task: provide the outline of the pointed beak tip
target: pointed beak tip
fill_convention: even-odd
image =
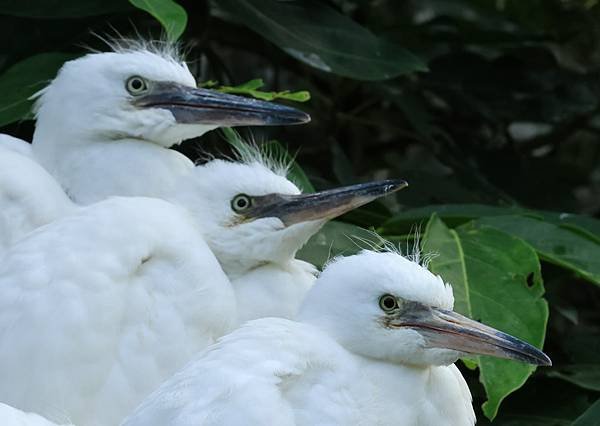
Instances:
[[[394,179],[390,181],[390,184],[386,192],[390,193],[399,191],[400,190],[408,187],[410,185],[405,180],[399,179]]]
[[[550,367],[553,365],[552,361],[549,356],[542,352],[542,358],[538,364],[539,366]]]
[[[311,121],[311,117],[309,114],[291,107],[285,107],[285,110],[277,112],[281,112],[281,114],[277,113],[270,117],[265,118],[264,124],[271,125],[300,125],[308,123]]]
[[[298,123],[296,124],[305,124],[311,122],[311,116],[307,113],[300,111],[299,112],[298,116],[299,114]]]

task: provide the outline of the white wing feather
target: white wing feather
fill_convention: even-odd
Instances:
[[[220,425],[237,426],[247,425],[260,426],[267,425],[290,426],[301,424],[352,424],[342,419],[348,419],[347,405],[339,403],[347,383],[338,380],[344,377],[350,381],[357,376],[352,369],[355,364],[348,361],[346,352],[328,338],[310,326],[283,319],[267,318],[252,321],[226,336],[165,383],[149,397],[123,422],[121,426],[215,426]]]
[[[9,150],[25,156],[32,157],[32,151],[31,144],[25,141],[6,134],[0,134],[0,148]]]
[[[3,426],[60,426],[56,423],[54,423],[34,413],[27,413],[5,404],[0,403],[0,424]],[[65,424],[62,426],[73,426]]]
[[[71,212],[74,206],[57,182],[38,164],[28,156],[23,154],[17,150],[6,148],[4,143],[0,143],[0,252],[33,230]],[[4,140],[6,138],[0,138],[0,142]]]
[[[14,245],[4,254],[0,269],[0,400],[22,409],[36,412],[52,420],[69,419],[76,424],[97,425],[116,425],[140,403],[142,399],[187,362],[192,356],[229,330],[235,309],[233,291],[218,263],[202,239],[187,212],[161,200],[138,198],[114,198],[91,206],[36,230]]]

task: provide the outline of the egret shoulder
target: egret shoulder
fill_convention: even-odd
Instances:
[[[7,148],[11,141],[7,144],[1,143],[8,140],[0,136],[0,204],[2,208],[0,214],[0,252],[5,249],[28,233],[37,228],[70,213],[75,207],[55,179],[27,154],[23,154],[21,148],[13,149]],[[19,143],[15,143],[16,147],[20,147]]]
[[[25,412],[0,402],[0,423],[4,426],[59,426],[58,424],[50,421],[34,413]],[[60,426],[73,426],[65,423]]]
[[[31,156],[32,154],[31,144],[21,139],[5,134],[0,134],[0,148],[10,150],[26,156]]]
[[[331,412],[332,401],[345,399],[345,384],[339,378],[344,378],[350,383],[358,372],[345,351],[313,327],[284,319],[269,318],[251,321],[220,340],[156,390],[123,422],[122,426],[150,426],[157,425],[184,426],[199,425],[206,426],[227,425],[232,426],[251,425],[264,426],[276,424],[285,426],[331,424],[356,424],[350,420],[358,418],[350,413]],[[310,400],[311,410],[299,409],[298,400]],[[339,422],[341,417],[351,421]]]

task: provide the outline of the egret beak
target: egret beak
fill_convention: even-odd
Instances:
[[[154,82],[150,87],[148,93],[137,97],[133,102],[135,106],[146,108],[161,108],[171,111],[177,122],[184,124],[203,124],[219,126],[261,126],[302,124],[310,121],[310,115],[293,108],[265,101],[227,94],[212,90],[192,87],[170,82]]]
[[[252,207],[244,213],[244,217],[250,219],[269,217],[278,217],[286,227],[298,223],[319,220],[329,220],[370,202],[376,199],[400,190],[408,186],[407,182],[403,180],[385,180],[380,181],[353,185],[314,193],[295,195],[271,194],[252,198]]]
[[[428,347],[443,348],[450,349],[465,353],[485,355],[490,355],[495,357],[516,360],[535,365],[551,366],[552,362],[548,356],[533,346],[519,339],[454,312],[431,307],[417,302],[408,302],[396,313],[392,313],[385,321],[389,328],[410,328],[419,332],[426,340]]]

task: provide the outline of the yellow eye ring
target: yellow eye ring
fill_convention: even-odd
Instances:
[[[148,89],[148,85],[145,79],[139,76],[133,76],[128,78],[126,82],[126,88],[128,92],[132,95],[139,95],[145,93]]]
[[[397,299],[393,295],[387,294],[382,295],[379,300],[379,305],[381,309],[385,312],[389,312],[393,311],[399,307]]]
[[[252,206],[252,200],[248,195],[244,194],[238,194],[232,199],[231,204],[232,209],[236,212],[241,212],[245,210],[246,210]]]

